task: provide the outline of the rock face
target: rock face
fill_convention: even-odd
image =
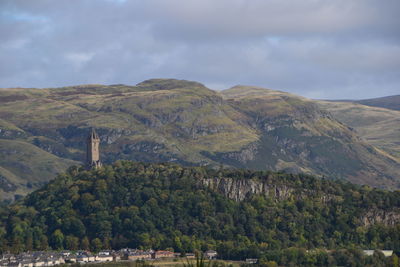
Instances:
[[[386,211],[378,209],[374,209],[367,212],[367,213],[362,216],[362,222],[364,226],[368,226],[376,224],[380,224],[394,226],[400,223],[400,209],[393,210],[389,211]]]
[[[316,190],[309,190],[294,188],[284,184],[271,183],[268,176],[265,180],[245,179],[239,179],[216,177],[217,178],[203,179],[199,181],[200,184],[209,188],[214,191],[222,194],[227,197],[236,201],[242,201],[250,198],[254,195],[261,195],[277,202],[292,199],[296,200],[307,199],[313,199],[329,205],[332,201],[340,203],[344,200],[335,194],[317,192]],[[368,211],[360,216],[360,220],[363,226],[370,226],[376,224],[380,224],[388,226],[394,226],[400,223],[400,209],[396,208],[388,211],[376,208]]]
[[[250,179],[243,179],[221,178],[214,178],[212,179],[203,179],[202,184],[210,188],[215,191],[220,193],[227,197],[236,201],[242,201],[250,197],[255,194],[263,195],[279,201],[287,199],[292,196],[293,189],[283,185],[270,184],[266,182],[252,180]]]
[[[202,179],[199,183],[227,197],[236,201],[242,201],[249,198],[254,195],[262,195],[275,201],[281,201],[289,199],[296,199],[315,198],[325,203],[337,199],[335,195],[326,193],[326,194],[317,193],[313,190],[298,189],[288,186],[285,184],[278,184],[270,181],[269,176],[265,180],[245,179],[221,178]]]

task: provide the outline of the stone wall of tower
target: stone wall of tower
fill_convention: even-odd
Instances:
[[[99,144],[100,146],[100,139],[96,132],[93,129],[87,139],[87,163],[86,163],[88,168],[97,168],[101,166],[100,157]]]

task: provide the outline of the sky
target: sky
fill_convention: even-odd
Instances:
[[[150,78],[172,78],[199,81],[211,89],[222,90],[239,84],[257,86],[285,91],[316,99],[359,99],[400,94],[400,0],[131,0],[0,0],[0,87],[29,87],[44,88],[83,84],[122,84],[133,85]]]

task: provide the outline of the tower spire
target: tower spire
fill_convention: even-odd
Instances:
[[[87,139],[87,150],[86,157],[87,155],[86,161],[86,165],[88,169],[97,168],[101,167],[100,154],[99,148],[100,140],[100,139],[94,128],[91,128],[91,131]]]

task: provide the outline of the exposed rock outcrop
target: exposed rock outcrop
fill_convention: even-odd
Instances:
[[[308,197],[314,197],[323,202],[328,202],[337,198],[336,196],[331,194],[320,194],[313,190],[309,190],[293,188],[283,184],[269,183],[268,178],[264,180],[246,179],[220,178],[213,178],[211,179],[202,179],[201,184],[213,190],[222,194],[227,197],[236,201],[242,201],[250,197],[255,194],[257,194],[272,198],[277,201],[285,200],[290,198],[301,199]]]
[[[380,224],[394,226],[400,223],[400,209],[390,210],[392,211],[386,211],[379,209],[373,209],[364,214],[361,219],[364,226],[368,226],[376,224]]]
[[[249,198],[253,195],[262,195],[271,198],[277,202],[289,199],[293,199],[297,200],[309,198],[329,205],[329,202],[335,201],[340,203],[343,199],[339,196],[333,194],[317,192],[316,190],[309,190],[301,188],[294,188],[284,184],[269,183],[268,176],[265,180],[251,179],[240,179],[217,177],[216,178],[206,179],[201,179],[201,184],[227,197],[236,201],[242,201]],[[400,209],[397,208],[389,211],[385,211],[381,209],[373,209],[360,216],[360,220],[362,225],[367,227],[376,224],[382,224],[388,226],[394,226],[400,223]]]

